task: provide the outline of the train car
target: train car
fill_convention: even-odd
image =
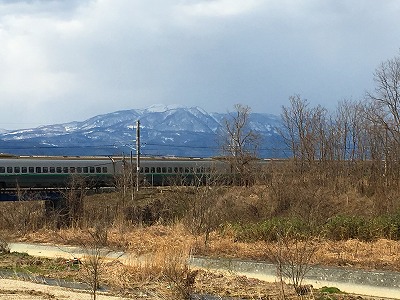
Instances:
[[[141,161],[140,173],[141,179],[144,185],[158,186],[163,185],[188,185],[205,183],[212,178],[216,178],[216,174],[220,175],[227,172],[227,167],[225,163],[211,159],[179,158],[159,158],[155,159],[147,158]],[[134,168],[136,168],[136,164],[134,162]]]
[[[88,157],[84,158],[58,157],[10,157],[0,157],[0,189],[15,188],[52,188],[65,187],[70,184],[72,175],[76,175],[86,179],[93,186],[108,186],[113,182],[115,175],[122,172],[122,162],[113,160],[112,158],[92,158]]]
[[[131,162],[121,157],[22,157],[0,156],[0,189],[23,188],[57,188],[70,187],[72,179],[80,177],[84,179],[88,187],[103,187],[114,186],[118,177],[127,176],[136,176],[136,161]],[[222,174],[227,172],[226,164],[212,159],[195,159],[167,158],[159,157],[157,158],[145,158],[141,159],[140,168],[140,181],[142,185],[150,186],[171,185],[186,185],[204,183],[216,174]]]

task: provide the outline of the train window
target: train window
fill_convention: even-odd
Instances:
[[[145,173],[149,173],[149,167],[145,167]]]
[[[0,173],[5,173],[5,167],[0,167]]]
[[[162,167],[162,173],[166,173],[167,171],[166,167]]]
[[[28,169],[29,173],[34,173],[34,167],[29,167]]]
[[[184,171],[186,173],[190,173],[190,170],[187,166]]]
[[[101,173],[101,167],[96,167],[96,173]]]
[[[11,167],[7,167],[7,173],[13,173],[13,168]]]
[[[103,167],[102,170],[103,173],[108,173],[108,171],[107,167]]]
[[[49,168],[47,167],[43,167],[42,171],[44,172],[42,173],[48,173],[49,172]]]
[[[68,167],[64,167],[62,168],[63,172],[64,173],[68,173]]]
[[[62,173],[62,168],[60,167],[56,167],[56,172],[58,173]]]
[[[22,167],[21,170],[22,173],[27,173],[27,167]]]
[[[150,171],[151,173],[155,173],[155,167],[151,167]]]
[[[82,167],[77,167],[77,173],[82,173]]]
[[[172,173],[172,167],[168,167],[167,169],[167,173]]]
[[[75,167],[70,167],[69,171],[70,169],[70,173],[75,173],[75,169],[76,171]]]
[[[202,168],[198,167],[196,169],[196,173],[202,173]]]
[[[83,173],[89,173],[89,171],[88,167],[83,167]]]
[[[140,169],[140,173],[143,173],[144,170],[142,166]]]
[[[55,173],[55,167],[50,167],[50,173]]]
[[[157,167],[157,169],[156,167],[157,173],[161,173],[161,167]]]
[[[18,167],[14,167],[14,173],[20,173],[20,169],[22,168]]]
[[[36,167],[36,173],[41,173],[42,169],[41,171],[41,167]]]
[[[94,173],[95,171],[95,167],[89,167],[89,169],[90,173]]]
[[[179,173],[179,168],[178,167],[174,167],[174,173]]]
[[[183,167],[179,167],[179,173],[183,173],[184,170]]]

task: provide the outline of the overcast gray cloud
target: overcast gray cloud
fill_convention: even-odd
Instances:
[[[253,111],[279,114],[282,105],[287,104],[289,96],[296,93],[312,102],[332,109],[339,100],[361,98],[365,91],[373,87],[372,74],[380,62],[399,54],[400,42],[400,1],[396,0],[245,0],[63,0],[46,0],[14,1],[0,0],[0,127],[9,129],[80,120],[99,114],[130,108],[144,108],[156,103],[199,106],[210,112],[232,110],[235,103],[249,104]]]

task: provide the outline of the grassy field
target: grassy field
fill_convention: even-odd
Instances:
[[[179,186],[142,189],[139,193],[121,183],[115,191],[92,195],[85,188],[65,194],[65,204],[58,210],[50,210],[42,201],[0,203],[0,224],[2,240],[38,242],[80,246],[89,249],[104,247],[128,251],[135,256],[149,257],[145,264],[132,263],[122,266],[115,261],[84,268],[65,268],[64,262],[51,261],[55,270],[45,267],[48,263],[41,262],[37,264],[27,258],[16,257],[10,264],[14,270],[68,278],[81,281],[88,281],[95,267],[108,275],[99,274],[99,284],[108,286],[117,293],[136,295],[150,290],[153,295],[163,294],[164,299],[185,299],[188,292],[213,293],[226,296],[239,295],[258,300],[256,294],[278,298],[294,293],[296,285],[301,285],[301,276],[292,282],[290,286],[271,285],[238,277],[191,270],[186,262],[189,255],[203,255],[213,257],[230,257],[270,261],[284,265],[290,263],[306,266],[313,264],[371,269],[400,271],[400,200],[399,180],[377,177],[367,167],[354,165],[351,169],[310,167],[306,169],[293,166],[271,166],[269,171],[261,174],[251,187],[215,185],[183,187]],[[21,269],[15,261],[25,261],[25,270]],[[342,294],[335,299],[344,299]],[[9,258],[3,255],[5,263]]]
[[[109,260],[102,262],[101,270],[102,274],[99,289],[107,292],[108,295],[120,296],[137,299],[189,299],[188,294],[211,294],[223,297],[236,297],[242,299],[282,299],[282,287],[286,299],[295,299],[299,297],[290,285],[282,285],[278,283],[270,283],[242,276],[237,276],[228,272],[213,272],[205,270],[191,270],[182,259],[182,253],[167,253],[161,254],[159,253],[146,262],[138,263],[133,261],[129,264],[124,265],[114,260]],[[78,262],[65,259],[53,259],[33,257],[26,254],[11,253],[1,253],[0,258],[0,270],[12,273],[11,278],[22,279],[40,283],[44,281],[43,278],[51,278],[56,285],[66,286],[65,282],[73,283],[85,283],[90,284],[84,260]],[[319,299],[354,299],[355,295],[348,295],[333,287],[325,287],[318,290],[316,289],[306,298]],[[358,296],[358,299],[371,299]]]

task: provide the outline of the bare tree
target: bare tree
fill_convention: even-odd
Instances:
[[[375,161],[378,162],[384,161],[385,165],[385,175],[388,175],[388,170],[392,171],[393,175],[399,176],[398,171],[398,166],[400,162],[400,56],[397,56],[384,62],[375,70],[374,74],[375,88],[373,92],[367,93],[367,98],[370,102],[369,108],[367,114],[372,124],[371,128],[373,129],[374,138],[371,142],[371,155],[375,154]],[[375,153],[373,150],[377,150]]]
[[[107,244],[108,236],[108,232],[106,228],[101,224],[97,224],[94,229],[88,229],[87,232],[90,238],[86,239],[81,239],[80,243],[85,253],[85,257],[82,263],[83,268],[86,273],[88,282],[91,286],[92,298],[96,300],[97,296],[97,292],[99,288],[100,280],[104,270],[104,259],[111,251],[104,248]]]
[[[185,219],[188,227],[192,234],[199,236],[204,233],[204,246],[207,246],[209,241],[211,232],[219,226],[221,225],[221,210],[218,209],[219,199],[222,189],[220,183],[221,181],[217,174],[212,173],[205,175],[199,173],[192,187],[193,195],[191,195]],[[208,178],[203,178],[204,175]]]
[[[333,118],[332,130],[335,134],[333,134],[335,146],[334,153],[332,158],[341,161],[349,160],[347,161],[364,160],[366,157],[367,140],[366,135],[368,124],[365,117],[365,104],[359,101],[354,101],[344,100],[339,103]]]
[[[400,142],[400,56],[397,56],[382,63],[374,72],[374,79],[376,86],[373,93],[368,93],[367,97],[375,104],[374,108],[376,113],[374,116],[376,121],[377,121],[385,128],[389,131],[391,137],[398,143]]]
[[[310,235],[302,235],[298,233],[290,233],[290,230],[279,232],[277,243],[268,247],[267,253],[272,261],[276,264],[278,277],[281,282],[281,290],[284,300],[285,296],[283,287],[283,283],[285,279],[291,283],[296,293],[300,296],[308,292],[309,287],[303,285],[304,278],[311,268],[313,259],[318,249],[319,242],[318,239]]]
[[[84,211],[83,206],[84,200],[87,194],[88,183],[84,176],[73,174],[70,179],[69,185],[69,189],[65,191],[64,197],[66,201],[67,217],[67,226],[77,226],[82,225]]]
[[[255,131],[250,128],[250,120],[249,120],[251,111],[250,107],[239,104],[234,105],[235,112],[229,114],[228,118],[224,119],[224,140],[222,146],[222,150],[224,155],[230,162],[233,173],[238,174],[240,178],[240,183],[248,183],[251,166],[251,162],[257,158],[257,153],[260,142],[260,136]]]
[[[314,108],[310,108],[307,99],[303,99],[298,95],[290,96],[290,106],[288,107],[282,106],[282,117],[284,129],[280,131],[281,135],[291,149],[294,159],[298,159],[301,161],[313,161],[317,159],[325,159],[326,153],[326,111],[321,105]]]

